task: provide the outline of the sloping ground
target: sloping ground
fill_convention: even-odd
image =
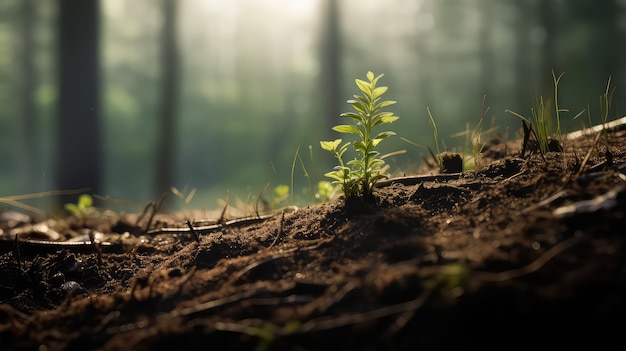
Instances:
[[[607,135],[592,133],[563,141],[564,151],[520,157],[520,141],[505,144],[495,141],[484,151],[482,165],[474,172],[409,177],[383,182],[376,190],[376,204],[345,204],[343,199],[251,220],[235,220],[218,224],[204,223],[193,235],[178,214],[162,215],[146,234],[136,216],[105,213],[86,219],[71,218],[46,222],[48,232],[59,233],[62,238],[87,234],[87,242],[51,244],[24,240],[38,233],[27,223],[3,221],[4,240],[0,243],[0,344],[3,349],[85,350],[90,349],[127,350],[204,349],[397,350],[496,346],[524,349],[549,342],[564,346],[587,342],[600,343],[621,338],[622,319],[626,310],[626,262],[624,253],[626,220],[626,134],[618,128]],[[15,235],[18,228],[20,241],[16,247]]]

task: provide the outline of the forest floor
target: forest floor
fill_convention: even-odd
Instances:
[[[251,219],[232,219],[221,223],[195,222],[196,234],[190,232],[183,213],[157,214],[146,232],[147,216],[102,211],[79,218],[73,216],[37,222],[8,210],[2,213],[0,255],[0,348],[7,350],[155,350],[219,348],[233,350],[399,350],[498,347],[521,349],[552,343],[561,346],[622,341],[623,319],[626,314],[626,131],[618,127],[610,132],[562,136],[563,151],[522,153],[522,141],[491,141],[484,149],[477,170],[454,174],[439,174],[436,170],[380,183],[375,190],[375,204],[347,205],[343,198]],[[54,245],[34,239],[57,240]]]

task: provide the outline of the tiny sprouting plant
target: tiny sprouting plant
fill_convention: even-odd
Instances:
[[[390,131],[385,131],[374,134],[374,128],[382,124],[394,123],[399,117],[390,112],[381,111],[385,107],[395,104],[397,101],[381,101],[381,97],[389,88],[385,86],[377,86],[378,81],[383,75],[376,76],[369,70],[366,75],[367,81],[355,79],[356,84],[363,95],[354,95],[354,99],[346,101],[356,111],[343,113],[339,116],[353,120],[354,124],[343,124],[332,127],[334,131],[345,134],[352,134],[358,136],[359,140],[343,143],[341,138],[333,141],[320,141],[321,147],[330,152],[337,158],[339,165],[335,166],[333,170],[324,174],[333,180],[332,184],[340,186],[346,198],[351,198],[361,196],[370,198],[373,194],[373,187],[378,180],[387,178],[383,171],[385,161],[379,157],[380,153],[375,149],[381,141],[396,134]],[[344,162],[343,157],[350,144],[358,154],[352,161]]]
[[[273,189],[273,195],[274,195],[271,201],[272,205],[273,208],[277,208],[283,203],[288,204],[288,203],[290,196],[290,188],[288,185],[280,184]]]
[[[87,194],[81,194],[78,199],[77,204],[69,203],[65,204],[64,207],[66,210],[76,217],[81,218],[85,218],[92,214],[97,210],[93,206],[93,200],[91,196]]]
[[[427,111],[429,120],[429,124],[433,130],[433,134],[435,143],[435,148],[436,154],[428,147],[414,142],[404,137],[400,137],[400,139],[413,145],[422,148],[427,149],[431,154],[433,158],[436,162],[438,168],[440,172],[443,172],[444,168],[441,150],[439,144],[439,139],[437,126],[430,110],[427,106]]]
[[[463,157],[463,171],[473,170],[478,166],[481,151],[483,147],[483,143],[481,141],[481,135],[488,134],[497,130],[497,128],[492,128],[482,132],[481,126],[490,108],[489,106],[486,106],[486,96],[483,96],[480,118],[476,126],[472,131],[470,128],[470,124],[467,122],[465,131],[460,132],[452,135],[452,137],[458,137],[465,136],[465,145],[462,153]]]
[[[613,98],[615,92],[615,88],[611,89],[610,84],[611,86],[611,77],[609,76],[604,94],[600,98],[600,113],[601,121],[602,125],[606,127],[609,117],[609,113],[611,109]],[[606,133],[607,133],[605,129],[603,129],[602,133],[606,138]],[[607,142],[608,145],[608,139]]]
[[[324,180],[322,180],[318,182],[317,190],[315,195],[315,199],[320,202],[324,202],[328,201],[334,197],[336,193],[337,187],[333,186],[333,185],[330,181]]]
[[[528,123],[528,133],[533,133],[536,137],[539,149],[542,155],[550,151],[550,142],[552,137],[561,138],[561,133],[560,112],[570,112],[566,109],[559,108],[558,91],[559,83],[564,73],[562,73],[557,77],[553,70],[552,73],[554,88],[554,95],[553,99],[549,98],[544,101],[543,95],[535,99],[535,106],[531,110],[532,119],[527,118],[520,114],[509,110],[504,110],[523,120],[525,130]],[[553,121],[552,113],[552,101],[554,104],[555,120]],[[553,123],[556,122],[556,129],[553,133]]]

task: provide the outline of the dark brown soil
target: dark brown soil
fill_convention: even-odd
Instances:
[[[147,218],[104,211],[79,218],[49,220],[33,228],[33,219],[24,219],[11,211],[2,212],[0,252],[0,348],[7,350],[190,350],[194,349],[349,350],[401,350],[500,347],[524,350],[551,342],[564,347],[590,342],[596,345],[621,340],[626,309],[626,133],[617,129],[607,135],[595,133],[562,140],[563,152],[521,154],[521,142],[490,142],[476,171],[445,175],[426,169],[423,176],[407,177],[379,183],[373,203],[346,203],[342,198],[296,210],[289,209],[264,219],[225,222],[197,231],[199,242],[187,231],[184,214],[159,214],[146,234]],[[38,238],[52,239],[58,232],[57,245],[33,241]],[[67,238],[85,236],[79,244],[67,244]],[[154,229],[180,227],[178,234]],[[100,245],[90,244],[90,234]]]

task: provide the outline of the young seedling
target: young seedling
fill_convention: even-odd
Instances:
[[[96,211],[95,207],[93,207],[93,200],[91,196],[87,194],[81,194],[78,199],[77,204],[70,203],[66,203],[64,206],[65,209],[73,215],[79,218],[85,219]]]
[[[321,141],[320,144],[323,149],[332,153],[337,159],[339,163],[332,172],[327,172],[325,176],[333,179],[333,184],[340,186],[346,198],[353,198],[361,196],[365,198],[373,196],[373,189],[376,182],[381,179],[387,178],[383,170],[385,162],[380,156],[379,152],[375,150],[382,140],[396,134],[390,131],[384,131],[374,135],[373,129],[382,124],[392,123],[399,118],[391,112],[385,112],[381,109],[396,103],[396,101],[381,101],[381,97],[389,88],[385,86],[375,86],[383,74],[375,77],[370,70],[366,75],[367,81],[356,79],[356,84],[363,95],[354,95],[355,99],[347,101],[355,111],[343,113],[339,116],[354,120],[354,124],[345,124],[334,126],[333,130],[340,133],[357,135],[359,140],[342,144],[342,139],[337,139],[333,141]],[[353,146],[359,157],[344,163],[343,157],[349,145]]]
[[[542,156],[549,151],[557,151],[562,148],[558,140],[561,136],[560,112],[569,112],[569,110],[559,108],[558,91],[559,83],[563,75],[563,72],[557,77],[552,70],[554,89],[554,95],[553,100],[549,98],[545,101],[542,96],[535,99],[535,107],[531,109],[532,119],[527,118],[520,114],[509,110],[504,110],[519,118],[522,122],[525,134],[525,143],[531,135],[525,133],[532,133],[535,137],[538,144],[538,148]],[[553,120],[552,118],[551,107],[552,100],[554,103],[556,129],[553,134],[552,127]]]
[[[487,114],[490,109],[490,106],[486,106],[486,96],[483,97],[480,117],[477,124],[472,131],[470,127],[470,123],[467,123],[465,130],[451,135],[452,138],[465,137],[464,146],[461,153],[463,157],[463,171],[468,171],[475,170],[480,164],[481,153],[487,141],[486,141],[498,136],[498,127],[494,126],[484,130],[482,128],[483,123]]]
[[[433,130],[433,134],[435,143],[435,152],[429,147],[419,144],[418,144],[403,137],[400,137],[400,139],[413,145],[418,147],[423,148],[428,150],[431,156],[436,163],[436,165],[440,172],[443,173],[445,168],[441,150],[439,144],[439,139],[437,126],[430,110],[427,106],[427,111],[429,120],[429,124]],[[428,162],[427,160],[424,161]]]

